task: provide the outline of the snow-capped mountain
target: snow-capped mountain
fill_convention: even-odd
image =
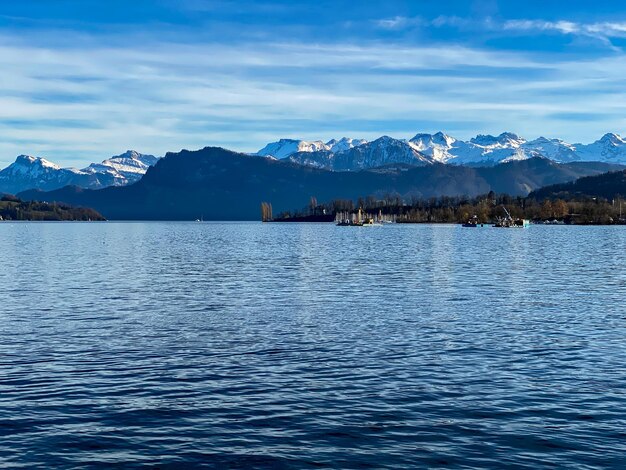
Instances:
[[[576,149],[577,153],[582,161],[597,161],[613,163],[626,163],[626,140],[617,134],[608,133],[595,142],[587,145],[577,144]]]
[[[607,134],[599,140],[591,144],[571,144],[559,139],[550,139],[542,137],[529,141],[511,132],[506,132],[497,136],[489,135],[479,135],[467,141],[462,141],[441,132],[433,134],[419,133],[408,141],[384,137],[371,142],[345,138],[324,143],[320,141],[283,140],[270,144],[256,154],[261,155],[271,155],[277,158],[288,158],[295,163],[335,170],[356,170],[397,163],[403,163],[419,165],[441,163],[470,166],[490,166],[511,161],[540,157],[563,163],[579,161],[592,161],[622,164],[626,164],[626,140],[615,134]]]
[[[325,144],[328,150],[334,153],[337,153],[349,150],[350,149],[367,143],[367,141],[363,139],[356,139],[344,137],[339,140],[333,139],[329,141]]]
[[[418,134],[408,141],[409,145],[416,150],[424,155],[428,156],[434,161],[445,163],[456,157],[451,151],[457,143],[457,140],[441,132],[434,134],[426,134],[422,133]]]
[[[393,163],[397,163],[413,165],[426,165],[432,163],[432,159],[416,150],[406,141],[384,136],[376,140],[358,145],[339,152],[328,150],[313,152],[299,152],[292,155],[288,158],[296,163],[339,171],[350,171],[378,167]]]
[[[279,159],[287,158],[297,153],[308,152],[313,152],[328,151],[334,153],[346,151],[356,146],[361,145],[368,142],[365,140],[344,137],[338,140],[333,139],[325,143],[321,140],[315,141],[310,141],[291,139],[280,139],[279,141],[270,143],[256,153],[257,156],[272,157]]]
[[[141,154],[133,150],[130,150],[120,155],[109,158],[100,163],[93,163],[82,171],[93,174],[102,174],[107,173],[112,175],[116,181],[115,185],[119,186],[133,183],[139,180],[145,173],[149,167],[154,165],[158,160],[157,156]]]
[[[45,190],[55,189],[70,184],[74,181],[80,181],[80,183],[88,183],[88,178],[79,170],[71,168],[69,169],[64,169],[42,158],[25,155],[21,155],[16,158],[16,161],[0,172],[0,192],[11,193],[16,193],[23,190],[35,188]]]
[[[59,166],[47,160],[27,155],[19,155],[13,164],[3,170],[3,174],[12,176],[14,177],[27,176],[34,178],[41,177],[45,177],[45,175],[57,172],[62,169]]]
[[[159,158],[149,155],[143,155],[131,150],[121,155],[109,158],[98,164],[92,164],[83,169],[69,168],[63,168],[40,157],[21,155],[16,158],[15,162],[0,171],[0,192],[13,194],[30,189],[38,189],[47,191],[71,185],[92,189],[97,189],[110,186],[121,186],[133,183],[139,180],[150,166],[154,165]]]
[[[298,152],[313,152],[323,150],[330,150],[330,147],[321,141],[308,141],[289,139],[280,139],[279,141],[270,143],[256,153],[257,155],[266,157],[269,156],[279,159],[286,158]]]
[[[580,157],[577,153],[576,146],[559,139],[549,139],[544,137],[540,137],[534,140],[524,143],[521,147],[526,151],[539,155],[554,161],[565,163],[580,160]]]
[[[457,141],[458,146],[453,152],[454,158],[448,162],[459,165],[493,165],[514,160],[522,160],[538,156],[532,149],[525,148],[526,140],[513,133],[506,132],[497,136],[489,135],[479,135],[466,142],[461,141]]]

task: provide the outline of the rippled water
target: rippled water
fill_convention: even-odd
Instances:
[[[626,227],[533,226],[523,230],[465,229],[454,226],[388,226],[381,228],[355,228],[318,224],[202,223],[0,223],[0,466],[9,468],[126,466],[245,468],[520,467],[617,468],[626,466],[626,268],[625,263]]]

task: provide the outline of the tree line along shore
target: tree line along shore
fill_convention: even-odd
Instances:
[[[29,201],[23,201],[14,196],[5,195],[0,198],[0,221],[102,221],[106,220],[103,216],[91,208],[74,207],[61,203],[53,203]]]
[[[299,210],[282,212],[273,218],[270,203],[262,203],[262,220],[279,222],[296,221],[310,222],[333,221],[337,213],[356,213],[360,209],[368,213],[392,217],[398,223],[463,223],[476,216],[480,223],[491,224],[506,215],[505,207],[513,218],[527,219],[537,222],[555,222],[580,225],[606,225],[626,223],[626,198],[617,197],[610,200],[597,197],[583,197],[566,200],[560,198],[539,200],[531,197],[514,197],[504,194],[496,194],[492,191],[487,194],[471,198],[462,196],[451,197],[445,196],[424,199],[416,198],[407,201],[398,196],[389,196],[378,198],[371,196],[354,200],[335,200],[325,203],[318,203],[315,197],[311,198],[309,205]]]

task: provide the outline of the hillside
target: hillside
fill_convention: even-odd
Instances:
[[[603,198],[609,200],[626,196],[626,171],[615,171],[594,176],[582,177],[573,182],[557,184],[541,188],[531,193],[530,197],[541,199],[551,199],[558,198],[563,199],[592,198],[590,197]]]

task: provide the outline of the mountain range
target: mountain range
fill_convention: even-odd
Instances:
[[[327,142],[284,139],[268,144],[255,155],[283,159],[288,159],[295,163],[338,171],[354,171],[382,166],[388,164],[402,163],[421,166],[437,163],[470,166],[491,166],[512,161],[540,157],[546,158],[559,163],[565,163],[585,161],[626,164],[626,141],[619,135],[610,133],[590,144],[571,144],[559,139],[550,139],[542,137],[529,141],[511,132],[506,132],[497,136],[487,135],[479,135],[467,141],[459,140],[441,132],[433,134],[420,133],[408,140],[400,139],[384,136],[370,142],[360,139],[344,138]]]
[[[136,182],[144,175],[148,168],[155,164],[159,160],[155,156],[141,154],[135,151],[130,150],[122,154],[109,158],[100,163],[93,163],[83,169],[69,168],[63,168],[43,158],[24,155],[18,156],[13,164],[0,171],[0,193],[9,193],[13,194],[29,189],[52,190],[69,185],[92,189],[97,189],[112,186],[122,186]]]
[[[441,132],[433,134],[420,133],[407,140],[384,136],[369,142],[363,139],[346,138],[334,139],[326,142],[285,139],[270,143],[252,155],[289,162],[304,166],[335,171],[357,171],[393,165],[426,166],[437,164],[474,167],[488,166],[540,157],[559,163],[586,162],[600,162],[621,165],[626,164],[626,140],[616,134],[607,134],[592,144],[571,144],[559,139],[549,139],[542,137],[529,141],[511,132],[506,132],[497,136],[479,135],[467,141],[459,140]],[[158,158],[130,150],[122,154],[109,158],[100,163],[93,163],[82,169],[60,167],[43,158],[20,155],[13,164],[0,171],[0,193],[16,193],[31,189],[50,191],[69,185],[87,189],[95,189],[132,184],[141,179],[148,169],[157,162]]]
[[[543,158],[534,158],[485,167],[472,167],[437,163],[419,166],[403,164],[391,164],[378,168],[359,171],[331,171],[298,164],[286,159],[262,158],[214,147],[208,147],[201,150],[169,153],[148,170],[142,179],[131,185],[94,190],[70,186],[50,192],[28,191],[17,195],[24,200],[54,201],[93,208],[109,219],[176,220],[192,220],[202,217],[206,220],[258,220],[260,203],[265,200],[273,205],[274,213],[306,206],[313,195],[321,202],[336,199],[355,199],[366,196],[383,197],[395,194],[405,199],[463,195],[472,196],[493,192],[524,196],[541,186],[571,181],[583,176],[603,173],[619,167],[610,164],[577,162],[562,164]]]

